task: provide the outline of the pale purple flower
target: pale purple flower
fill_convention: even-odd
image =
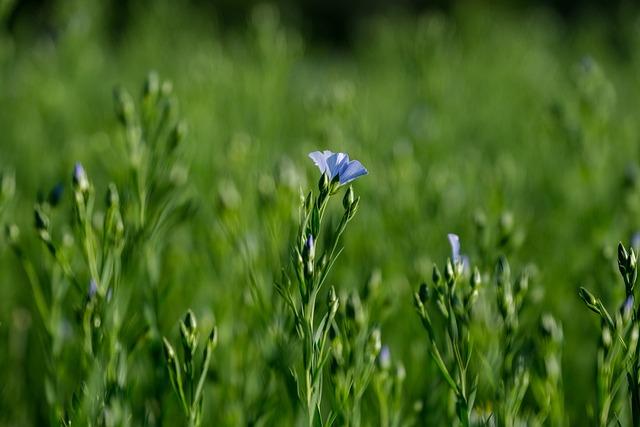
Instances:
[[[451,248],[452,260],[454,264],[456,264],[461,261],[459,236],[455,234],[449,232],[448,237],[448,238]]]
[[[383,345],[379,354],[378,359],[379,366],[383,369],[388,369],[391,365],[391,353],[389,348],[387,345]]]
[[[96,281],[93,279],[91,279],[89,284],[88,291],[88,298],[91,299],[96,295],[98,291],[98,287]]]
[[[358,160],[350,160],[346,153],[334,153],[328,150],[321,151],[316,151],[309,154],[309,156],[322,173],[326,173],[331,181],[337,176],[341,184],[346,184],[361,176],[368,174],[367,170]]]
[[[460,249],[460,243],[459,236],[452,233],[448,233],[448,238],[451,248],[451,258],[454,265],[461,265],[461,272],[466,275],[470,273],[471,269],[471,265],[469,257],[465,254],[461,254]]]
[[[82,191],[86,191],[89,187],[89,183],[88,178],[84,169],[81,163],[77,162],[74,166],[72,177],[73,182],[75,187]]]

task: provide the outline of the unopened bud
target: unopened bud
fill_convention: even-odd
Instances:
[[[188,130],[188,125],[183,121],[179,121],[176,125],[171,132],[169,143],[169,151],[171,152],[175,150],[185,138],[187,134]]]
[[[426,304],[430,297],[430,294],[428,286],[426,283],[422,283],[420,286],[418,294],[420,302],[423,304]]]
[[[43,231],[48,231],[50,222],[48,217],[39,206],[36,206],[34,213],[34,222],[36,230],[40,232]]]
[[[354,198],[355,198],[354,192],[352,186],[349,186],[343,198],[343,206],[345,210],[349,210],[354,202]]]
[[[166,359],[169,364],[173,363],[176,357],[175,351],[169,342],[164,336],[163,339],[163,347]]]
[[[72,176],[72,180],[74,187],[77,191],[84,192],[88,191],[90,186],[85,170],[80,162],[75,164]]]
[[[598,302],[594,295],[589,292],[586,288],[580,286],[579,290],[579,294],[580,298],[584,301],[588,308],[598,314],[601,314],[599,307],[597,306],[597,302]]]
[[[330,317],[336,316],[335,315],[339,307],[339,300],[336,294],[335,289],[333,286],[329,289],[329,290],[327,299],[328,309],[329,307]]]
[[[321,194],[327,194],[329,190],[329,186],[330,182],[327,173],[323,173],[320,178],[318,184],[318,188]]]
[[[477,267],[474,267],[474,270],[471,279],[470,283],[472,289],[476,289],[480,286],[481,282],[481,275]]]
[[[437,265],[434,264],[432,274],[432,280],[434,285],[438,286],[441,279],[441,275],[437,266]]]
[[[448,284],[452,284],[454,280],[455,276],[455,273],[453,265],[451,261],[451,259],[447,259],[444,276],[445,280]]]
[[[348,210],[348,214],[347,219],[350,220],[354,217],[357,211],[359,205],[360,199],[359,195],[358,197],[355,198],[355,199]]]
[[[376,359],[380,353],[382,347],[381,338],[381,334],[380,329],[377,327],[373,329],[369,338],[368,346],[369,356],[372,361]]]
[[[153,98],[157,96],[159,92],[160,88],[160,82],[158,74],[154,70],[148,74],[148,75],[146,80],[144,84],[143,95],[146,98]]]
[[[119,205],[119,196],[116,185],[114,183],[110,183],[108,187],[106,199],[106,203],[108,207],[118,207]]]

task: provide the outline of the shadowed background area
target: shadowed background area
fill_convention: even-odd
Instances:
[[[342,292],[363,288],[374,278],[386,310],[371,314],[394,358],[406,367],[404,414],[418,425],[445,425],[437,410],[448,403],[433,390],[447,391],[428,356],[426,335],[413,308],[413,292],[449,254],[447,233],[456,232],[472,263],[481,261],[484,234],[509,237],[504,248],[515,271],[532,270],[530,298],[524,313],[522,330],[534,335],[542,313],[552,313],[564,327],[562,366],[567,425],[584,425],[594,408],[595,359],[600,323],[577,296],[578,286],[588,286],[614,313],[623,299],[625,289],[617,272],[616,245],[640,231],[640,161],[639,136],[640,14],[632,2],[593,0],[579,4],[565,0],[498,2],[394,1],[284,1],[265,4],[254,1],[0,1],[0,170],[15,177],[15,195],[2,211],[1,224],[19,226],[21,242],[44,284],[52,261],[33,229],[33,207],[62,182],[64,201],[54,212],[61,242],[71,228],[61,220],[72,215],[70,175],[75,161],[82,161],[101,201],[110,181],[122,188],[131,174],[119,144],[123,137],[113,108],[113,88],[123,86],[139,99],[140,86],[151,69],[172,81],[178,107],[190,130],[181,150],[181,164],[194,205],[192,216],[168,234],[156,272],[163,296],[157,302],[159,332],[177,338],[176,322],[189,306],[208,326],[215,321],[221,329],[204,412],[211,425],[246,425],[268,412],[293,417],[291,404],[278,400],[286,386],[273,378],[274,366],[287,358],[279,349],[253,292],[261,293],[275,314],[281,304],[272,286],[286,260],[302,191],[315,187],[319,176],[307,154],[320,148],[347,152],[366,166],[370,174],[353,184],[361,200],[358,215],[343,239],[345,248],[328,281]],[[4,236],[0,242],[0,426],[52,425],[48,377],[59,375],[70,383],[63,395],[73,401],[75,358],[63,351],[52,362],[27,276]],[[161,371],[140,363],[130,368],[135,425],[175,425],[179,410]],[[61,348],[72,348],[81,297],[65,307],[53,327],[60,331]],[[152,398],[144,395],[150,377],[165,383]],[[479,388],[478,405],[490,409],[490,387]],[[495,338],[479,324],[473,333],[488,346]],[[145,312],[131,312],[129,322],[145,324]],[[485,373],[492,359],[477,362]],[[68,370],[51,370],[59,362]],[[533,409],[533,395],[524,400]],[[133,196],[123,193],[123,205]]]

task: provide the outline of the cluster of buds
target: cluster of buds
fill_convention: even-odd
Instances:
[[[189,309],[179,326],[183,352],[183,363],[180,363],[179,356],[167,338],[162,337],[165,359],[172,387],[176,393],[190,425],[200,425],[204,385],[212,356],[213,351],[217,345],[218,338],[217,327],[213,327],[208,337],[199,368],[199,374],[196,378],[195,359],[198,343],[199,332],[195,314]]]
[[[637,277],[637,257],[633,247],[629,247],[629,251],[627,251],[622,243],[619,243],[618,248],[618,267],[624,281],[627,296],[632,295]]]

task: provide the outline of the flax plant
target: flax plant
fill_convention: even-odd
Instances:
[[[178,354],[167,338],[163,336],[163,344],[166,364],[172,386],[182,408],[189,427],[197,427],[202,425],[202,413],[204,390],[205,383],[214,350],[217,345],[218,337],[217,327],[213,327],[208,337],[199,366],[197,365],[196,354],[199,343],[199,331],[196,317],[190,309],[179,324],[183,358],[181,362]]]
[[[619,310],[612,315],[600,300],[584,287],[579,288],[579,295],[588,308],[599,316],[601,327],[596,366],[596,425],[603,427],[620,424],[629,413],[629,425],[640,426],[640,389],[638,385],[640,373],[638,338],[639,333],[638,312],[634,292],[637,275],[637,258],[633,248],[627,250],[621,242],[618,247],[618,267],[624,283],[626,297]],[[624,387],[625,381],[627,386],[626,393]]]
[[[283,279],[276,283],[276,289],[283,298],[293,317],[297,334],[302,346],[302,364],[292,370],[297,386],[298,397],[305,414],[308,425],[331,425],[337,416],[332,410],[324,419],[321,407],[324,368],[330,357],[329,333],[340,304],[334,288],[329,291],[324,313],[318,323],[316,319],[317,298],[331,268],[342,250],[340,246],[340,239],[348,224],[354,217],[357,211],[360,198],[356,197],[353,188],[349,186],[343,196],[343,214],[337,226],[325,240],[326,244],[322,252],[318,251],[317,244],[324,231],[322,225],[331,198],[337,194],[343,185],[368,172],[356,161],[349,161],[347,154],[326,152],[312,152],[310,156],[322,172],[319,182],[317,196],[311,190],[304,199],[301,210],[299,226],[291,252],[291,262],[289,273],[283,269]]]
[[[465,275],[463,261],[460,256],[457,236],[451,234],[449,239],[454,241],[452,258],[448,258],[445,265],[443,278],[438,268],[434,265],[431,285],[423,283],[414,295],[414,304],[429,338],[429,352],[441,376],[449,387],[455,398],[455,415],[461,426],[470,427],[479,377],[470,370],[473,351],[473,343],[469,328],[469,324],[473,315],[473,306],[477,298],[482,280],[477,269],[471,274]],[[432,320],[436,312],[445,324],[445,329],[442,335]]]

